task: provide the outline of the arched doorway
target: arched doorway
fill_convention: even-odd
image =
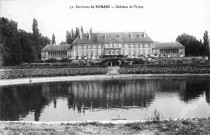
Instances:
[[[108,66],[110,67],[111,66],[112,68],[112,62],[110,61],[108,61]]]

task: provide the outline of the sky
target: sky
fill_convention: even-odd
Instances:
[[[32,32],[33,17],[38,21],[38,27],[41,34],[48,37],[51,39],[54,32],[57,44],[64,40],[65,42],[66,30],[70,31],[73,28],[82,26],[86,33],[91,27],[94,32],[140,32],[145,31],[154,41],[163,42],[168,42],[175,41],[178,35],[185,33],[195,36],[198,40],[203,39],[203,35],[206,29],[210,34],[210,0],[0,0],[0,17],[4,17],[16,21],[19,29],[22,29],[28,32]],[[108,5],[114,8],[96,8],[96,5]],[[77,4],[79,6],[94,6],[94,8],[76,8]],[[132,6],[133,8],[117,8],[117,6]],[[134,8],[135,5],[141,8]],[[74,8],[70,9],[73,5]]]

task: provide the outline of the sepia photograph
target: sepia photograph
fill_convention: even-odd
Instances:
[[[87,135],[97,134],[118,135],[178,135],[210,135],[210,8],[210,0],[80,0],[0,0],[0,135]]]

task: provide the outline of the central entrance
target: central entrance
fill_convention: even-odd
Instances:
[[[120,61],[115,62],[117,61],[108,61],[108,63],[107,63],[109,67],[116,66],[120,66],[121,61],[120,63]]]

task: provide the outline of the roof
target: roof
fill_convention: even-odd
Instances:
[[[126,43],[131,43],[146,42],[153,43],[153,40],[144,32],[113,32],[111,33],[83,33],[81,37],[81,39],[79,35],[73,42],[73,44],[89,44],[106,43],[114,42],[119,43],[119,42]],[[90,39],[89,37],[90,35]]]
[[[66,51],[72,49],[71,47],[73,46],[69,44],[64,44],[66,45],[48,45],[43,48],[42,51]]]
[[[161,42],[163,43],[159,42],[161,43],[154,43],[153,48],[166,49],[174,49],[181,48],[185,48],[183,45],[178,42]]]

